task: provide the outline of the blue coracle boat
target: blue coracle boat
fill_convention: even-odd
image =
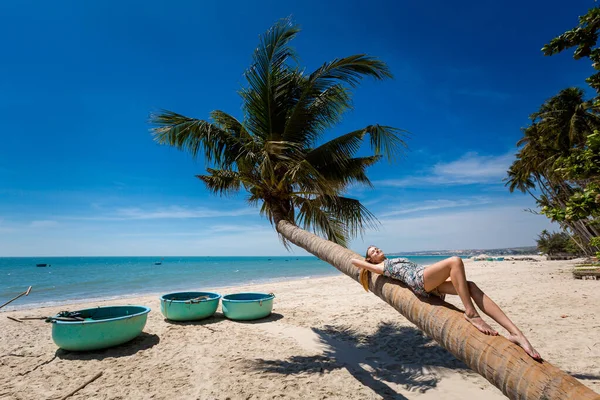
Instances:
[[[180,292],[163,295],[160,299],[161,303],[161,311],[165,318],[175,321],[185,321],[198,320],[210,317],[216,312],[221,295],[217,293],[207,292]]]
[[[266,317],[271,314],[273,305],[274,294],[256,293],[239,293],[222,296],[222,310],[224,315],[228,318],[234,320],[252,320]]]
[[[143,306],[114,306],[91,308],[68,313],[64,312],[49,318],[47,322],[52,322],[52,338],[56,345],[63,349],[73,351],[86,351],[102,349],[126,343],[139,335],[145,326],[150,308]]]

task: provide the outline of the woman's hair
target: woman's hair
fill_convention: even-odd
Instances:
[[[360,272],[359,276],[359,280],[365,290],[366,290],[368,293],[369,289],[370,271],[366,269],[361,269]],[[365,257],[365,261],[371,263],[371,261],[368,253],[370,248],[375,247],[374,245],[370,245],[367,249]]]
[[[369,289],[370,271],[365,269],[361,269],[360,271],[359,278],[360,282],[365,290],[366,292],[367,290],[368,293]]]

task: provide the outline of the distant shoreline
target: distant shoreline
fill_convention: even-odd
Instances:
[[[493,249],[471,249],[449,250],[438,250],[416,251],[410,252],[406,251],[402,252],[396,252],[390,253],[395,255],[420,256],[420,255],[435,256],[462,256],[460,257],[475,256],[483,254],[494,256],[530,256],[539,255],[539,252],[536,246],[527,246],[525,247],[497,248]]]

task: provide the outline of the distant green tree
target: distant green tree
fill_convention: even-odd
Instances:
[[[576,254],[580,253],[577,248],[575,248],[569,234],[562,232],[554,232],[550,233],[546,229],[539,234],[537,241],[537,246],[538,250],[549,255],[564,254],[562,253]]]
[[[588,136],[585,148],[572,149],[570,155],[560,157],[555,164],[555,171],[560,177],[571,184],[572,194],[567,200],[564,208],[560,210],[555,210],[558,215],[554,215],[550,207],[547,211],[547,215],[570,221],[586,220],[597,237],[599,233],[597,228],[600,216],[600,134],[598,130]]]
[[[585,147],[573,149],[569,155],[560,157],[555,164],[555,172],[571,186],[571,193],[562,206],[552,205],[547,205],[542,208],[542,214],[550,217],[553,221],[566,222],[570,224],[577,223],[583,223],[592,234],[588,242],[593,251],[600,252],[600,243],[599,239],[600,233],[600,132],[596,130],[593,134],[590,134],[587,138]]]

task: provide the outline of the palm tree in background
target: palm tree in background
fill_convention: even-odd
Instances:
[[[336,59],[308,74],[293,63],[295,55],[289,44],[300,30],[287,18],[276,24],[263,36],[246,73],[247,87],[241,90],[243,119],[239,120],[223,111],[212,111],[209,121],[191,118],[167,110],[152,117],[154,139],[159,143],[169,145],[206,159],[210,165],[206,175],[197,175],[212,193],[220,195],[233,194],[245,189],[249,203],[260,207],[260,213],[268,218],[286,245],[292,243],[303,248],[358,281],[358,271],[349,260],[360,256],[344,247],[350,238],[377,224],[375,217],[360,202],[344,195],[351,185],[371,185],[365,169],[385,158],[392,161],[403,154],[405,131],[393,127],[373,124],[342,135],[322,144],[318,142],[328,130],[339,122],[346,111],[351,108],[351,91],[365,76],[380,80],[392,77],[388,67],[378,59],[362,54]],[[545,363],[545,368],[553,368],[552,372],[535,370],[542,368],[524,354],[520,348],[508,341],[483,335],[462,317],[462,313],[449,307],[439,307],[440,301],[422,301],[403,285],[382,276],[372,276],[369,283],[371,290],[446,348],[509,395],[529,391],[533,397],[543,391],[553,394],[550,378],[557,368]],[[538,379],[533,389],[517,387],[523,368],[532,370]],[[583,386],[565,373],[564,379],[571,391]],[[371,156],[357,157],[362,142],[370,144]],[[493,372],[508,361],[522,369],[506,369],[500,374]],[[496,352],[490,342],[501,345],[504,351]],[[323,235],[326,240],[308,231]]]
[[[511,193],[516,190],[528,193],[534,197],[538,206],[551,208],[557,205],[563,208],[578,186],[565,180],[562,174],[558,173],[556,163],[562,157],[568,156],[573,148],[582,148],[585,144],[587,136],[600,128],[600,117],[597,109],[591,101],[586,101],[582,90],[578,88],[566,88],[543,103],[539,110],[530,117],[532,124],[523,130],[523,136],[517,144],[520,149],[508,171],[507,184]],[[585,220],[573,221],[558,221],[562,228],[571,232],[573,240],[584,254],[590,255],[594,252],[588,244],[591,238],[597,235],[596,229]],[[537,189],[541,193],[539,197],[534,194],[532,189]]]
[[[539,123],[539,128],[540,134],[548,140],[548,145],[553,147],[556,153],[567,155],[572,147],[582,147],[585,143],[587,135],[600,128],[600,117],[597,112],[597,107],[594,106],[592,101],[586,101],[584,92],[581,88],[571,87],[560,91],[559,93],[548,100],[540,107],[539,111],[533,114],[531,118]]]

